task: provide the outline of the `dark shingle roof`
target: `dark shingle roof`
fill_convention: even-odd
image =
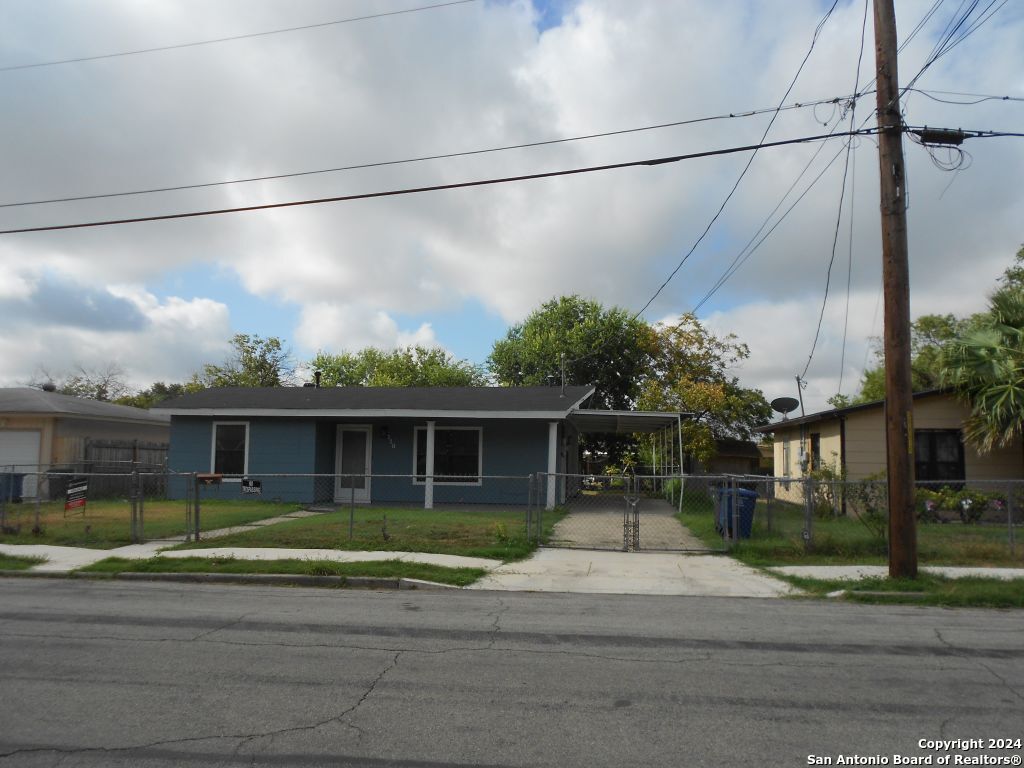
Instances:
[[[143,422],[166,425],[169,420],[166,415],[154,413],[142,409],[44,391],[28,387],[0,388],[0,413],[16,414],[67,415],[88,418]]]
[[[806,415],[802,417],[796,417],[777,421],[755,428],[753,431],[764,434],[770,434],[774,431],[799,425],[835,419],[848,414],[883,407],[885,403],[884,399],[839,408],[835,408]],[[912,393],[912,399],[917,400],[921,398],[954,393],[952,389],[944,388],[938,388]]]
[[[258,388],[232,387],[206,389],[161,403],[158,409],[175,414],[186,414],[191,411],[312,411],[403,411],[558,412],[565,412],[589,395],[594,388],[585,386],[567,386],[563,397],[560,387],[344,387],[328,388],[296,387]]]

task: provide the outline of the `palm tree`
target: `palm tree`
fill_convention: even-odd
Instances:
[[[1024,285],[1012,279],[1009,269],[1005,286],[990,297],[990,310],[973,328],[952,341],[944,350],[943,382],[955,388],[971,406],[971,414],[965,424],[965,437],[984,453],[995,447],[1009,446],[1017,437],[1024,437]],[[1024,253],[1023,249],[1018,255],[1018,261]]]

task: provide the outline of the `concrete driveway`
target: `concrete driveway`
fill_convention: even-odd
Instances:
[[[623,496],[602,494],[598,495],[582,495],[568,503],[568,514],[554,526],[549,546],[592,549],[623,550],[623,520],[626,502]],[[682,525],[676,518],[676,509],[662,498],[641,498],[639,502],[640,548],[644,550],[707,551],[707,546]]]
[[[634,553],[543,548],[528,560],[501,566],[467,589],[577,593],[668,595],[697,595],[727,597],[779,597],[795,593],[788,584],[741,564],[726,556],[638,552]]]

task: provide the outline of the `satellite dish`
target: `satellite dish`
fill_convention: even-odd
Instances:
[[[794,410],[799,406],[799,402],[797,399],[790,397],[781,397],[773,400],[770,404],[773,410],[782,414],[784,421],[788,413]]]

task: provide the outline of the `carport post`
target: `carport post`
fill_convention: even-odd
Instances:
[[[550,421],[549,425],[548,448],[548,469],[546,509],[554,509],[556,501],[556,494],[557,484],[556,480],[557,466],[558,438],[558,421]]]
[[[434,475],[435,441],[435,421],[428,419],[426,430],[426,445],[424,491],[424,509],[433,509]]]

